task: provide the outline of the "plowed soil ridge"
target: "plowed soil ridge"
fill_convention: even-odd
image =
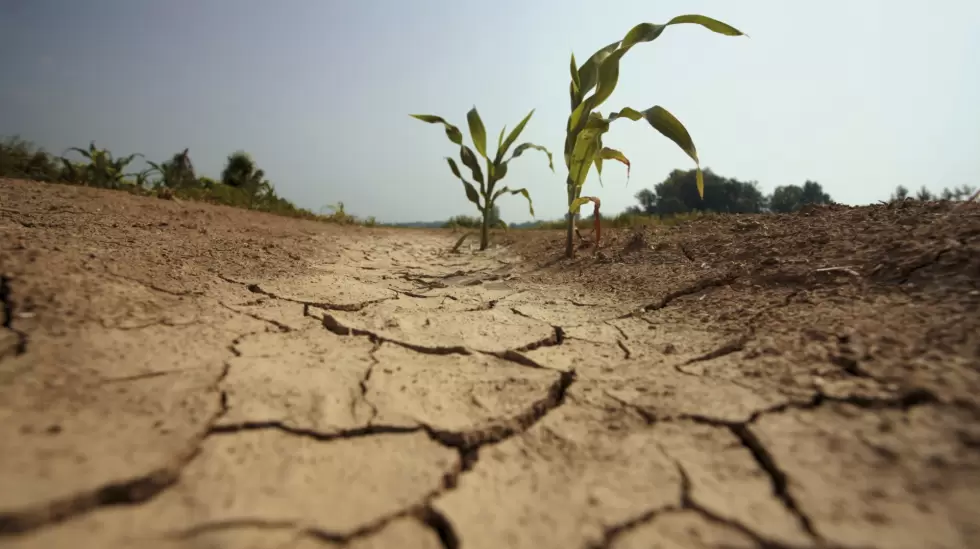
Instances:
[[[0,299],[0,547],[322,547],[542,548],[721,547],[968,548],[980,536],[980,207],[927,203],[862,208],[818,207],[790,216],[715,216],[677,227],[614,232],[597,255],[585,246],[574,261],[562,260],[559,233],[524,231],[497,236],[505,245],[483,253],[449,253],[455,236],[446,232],[337,227],[214,206],[135,197],[118,192],[0,180]]]

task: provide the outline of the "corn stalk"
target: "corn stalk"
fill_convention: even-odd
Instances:
[[[78,180],[86,185],[90,185],[98,187],[116,189],[121,187],[125,176],[124,169],[138,156],[143,157],[138,153],[115,159],[109,150],[97,148],[93,140],[88,149],[73,147],[66,150],[61,159],[69,178]],[[69,152],[77,152],[89,162],[80,166],[63,157]]]
[[[566,182],[568,206],[566,245],[566,257],[574,257],[573,239],[576,213],[591,197],[581,197],[582,188],[593,163],[601,179],[603,160],[613,160],[626,164],[628,184],[630,161],[621,151],[604,146],[602,138],[614,120],[625,118],[634,121],[644,120],[652,127],[679,146],[694,161],[697,168],[697,186],[699,194],[703,199],[703,177],[696,148],[690,135],[682,123],[663,107],[655,106],[642,111],[627,107],[604,118],[597,110],[610,96],[618,83],[621,59],[631,48],[640,43],[652,41],[659,37],[668,26],[683,23],[696,24],[717,33],[729,36],[743,36],[742,32],[720,21],[702,15],[681,15],[664,24],[642,23],[632,28],[623,39],[601,48],[579,67],[572,53],[570,67],[571,81],[570,85],[571,113],[567,121],[564,158],[568,174]]]
[[[413,113],[412,117],[427,123],[444,125],[446,136],[459,147],[460,160],[470,171],[473,179],[479,186],[478,188],[464,177],[454,159],[450,157],[445,157],[453,174],[463,183],[467,198],[476,205],[482,216],[480,250],[485,250],[489,244],[489,231],[492,223],[491,216],[496,200],[504,194],[523,195],[528,202],[530,213],[534,217],[533,203],[526,188],[512,189],[505,186],[497,190],[496,185],[507,175],[509,162],[531,148],[547,154],[550,169],[554,171],[552,155],[545,147],[528,142],[516,146],[510,156],[505,159],[508,151],[518,138],[533,114],[534,109],[504,138],[506,127],[502,128],[498,138],[496,154],[491,157],[488,153],[486,129],[475,107],[466,114],[470,133],[476,152],[463,144],[462,131],[439,116]],[[485,160],[486,172],[482,169],[476,153]]]

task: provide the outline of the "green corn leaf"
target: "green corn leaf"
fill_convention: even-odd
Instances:
[[[579,90],[580,84],[579,74],[577,68],[574,54],[572,52],[570,62],[570,69],[571,81],[573,93],[575,93]]]
[[[534,113],[536,109],[532,109],[508,135],[501,146],[498,149],[495,159],[495,163],[502,161],[506,153],[518,138]]]
[[[497,148],[498,154],[499,156],[499,152],[502,146],[505,130],[506,132],[506,124],[501,130],[498,136]]]
[[[93,153],[88,150],[83,149],[76,147],[71,147],[66,150],[65,155],[68,152],[74,151],[79,153],[83,156],[91,161],[93,158]]]
[[[699,163],[699,160],[696,148],[690,135],[682,123],[667,110],[659,106],[655,106],[644,112],[644,118],[659,132],[679,146],[695,163]]]
[[[543,152],[547,155],[549,163],[549,168],[554,172],[552,153],[546,148],[542,146],[528,142],[526,142],[516,147],[511,157],[511,160],[520,156],[525,151],[529,149],[537,150]]]
[[[476,188],[463,177],[456,163],[452,158],[446,157],[446,158],[451,170],[456,177],[460,179],[464,186],[467,198],[476,205],[481,212],[484,212],[480,202],[480,196]]]
[[[461,146],[460,149],[460,158],[463,164],[470,169],[474,180],[478,182],[482,186],[484,183],[484,179],[481,167],[475,154],[469,147]]]
[[[600,186],[604,186],[601,175],[603,166],[603,159],[600,154],[597,153],[594,158],[593,162],[596,168]],[[604,147],[602,141],[602,133],[597,138],[597,148],[600,153]]]
[[[609,121],[622,117],[637,121],[643,118],[656,130],[679,146],[695,162],[697,169],[696,173],[699,196],[703,199],[703,175],[701,171],[697,150],[689,133],[682,123],[667,110],[659,106],[655,106],[642,112],[637,111],[631,108],[625,108],[609,117]]]
[[[631,164],[629,160],[621,151],[606,147],[601,147],[596,156],[597,168],[601,174],[601,168],[599,168],[602,160],[616,160],[626,165],[627,169],[627,186],[629,179]]]
[[[575,214],[579,213],[580,207],[592,201],[587,197],[579,197],[574,199],[569,209],[569,213]]]
[[[599,67],[598,78],[595,92],[591,98],[591,108],[594,109],[599,107],[604,101],[608,99],[616,87],[618,82],[620,61],[625,54],[629,51],[630,47],[623,47],[608,55]]]
[[[568,119],[566,130],[569,133],[573,134],[580,129],[584,116],[586,121],[588,120],[587,116],[590,114],[593,108],[593,98],[591,96],[574,108]]]
[[[652,41],[659,37],[668,26],[679,24],[696,24],[716,33],[728,36],[747,36],[739,30],[721,21],[705,16],[693,14],[676,16],[664,24],[642,23],[630,30],[622,42],[622,47],[628,48],[638,43]]]
[[[495,181],[503,180],[508,172],[508,162],[501,162],[494,165]]]
[[[579,88],[578,92],[580,99],[593,88],[597,83],[598,73],[599,67],[608,56],[619,47],[621,41],[616,41],[596,51],[578,70],[579,80]]]
[[[714,32],[728,36],[749,36],[730,25],[715,19],[706,16],[694,14],[685,14],[673,18],[667,24],[674,24],[691,23],[700,25]]]
[[[486,146],[486,130],[475,106],[467,114],[467,120],[472,140],[477,151],[485,158],[487,157]]]
[[[589,128],[587,127],[580,132],[576,138],[575,145],[570,156],[569,177],[577,193],[583,186],[589,171],[594,161],[595,156],[598,150],[598,136],[605,131],[598,128]]]
[[[533,207],[533,203],[530,196],[528,191],[524,188],[512,190],[507,187],[504,187],[499,190],[493,195],[493,201],[495,202],[498,197],[506,193],[513,195],[519,194],[525,197],[528,203],[531,216],[534,217],[535,215]]]
[[[411,114],[412,117],[427,123],[438,123],[443,124],[447,136],[455,145],[462,145],[462,133],[457,127],[449,123],[439,116],[431,115],[427,115]]]

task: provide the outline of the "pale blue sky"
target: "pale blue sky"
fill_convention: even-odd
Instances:
[[[543,156],[530,152],[513,163],[506,184],[530,189],[539,218],[557,218],[565,211],[561,152],[568,107],[568,57],[573,50],[581,63],[596,49],[623,36],[636,22],[662,22],[683,12],[716,16],[748,33],[752,38],[723,37],[694,26],[671,27],[654,43],[641,45],[625,58],[619,86],[604,108],[665,106],[689,127],[705,165],[726,176],[758,181],[766,193],[778,185],[817,180],[840,202],[858,204],[885,198],[898,183],[913,188],[979,183],[980,159],[980,1],[830,0],[815,2],[780,0],[624,0],[604,4],[582,0],[277,0],[0,0],[0,135],[20,134],[54,152],[95,141],[117,153],[142,152],[159,161],[188,146],[199,173],[217,176],[227,155],[237,149],[249,150],[283,195],[310,209],[342,200],[350,213],[392,221],[443,219],[473,210],[442,157],[457,154],[440,129],[409,118],[408,113],[439,113],[465,130],[465,112],[475,103],[494,138],[503,124],[512,127],[532,108],[537,109],[523,136],[554,151],[557,171],[552,175]],[[662,179],[674,168],[690,168],[690,161],[650,127],[622,121],[604,139],[633,158],[633,174],[628,188],[622,167],[610,165],[601,189],[592,175],[586,192],[600,196],[609,214],[633,204],[633,193]],[[508,222],[529,220],[523,199],[510,196],[499,203]]]

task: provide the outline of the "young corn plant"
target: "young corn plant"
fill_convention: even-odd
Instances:
[[[460,129],[438,116],[423,114],[413,114],[412,117],[430,124],[443,124],[448,139],[460,147],[459,152],[460,160],[470,171],[473,179],[478,184],[478,188],[464,177],[454,159],[446,156],[447,163],[453,174],[462,182],[468,199],[476,205],[482,216],[480,250],[485,250],[489,244],[489,231],[493,222],[491,218],[497,199],[504,194],[523,195],[528,202],[530,213],[534,216],[533,202],[526,188],[512,189],[506,186],[497,189],[495,185],[507,175],[510,161],[520,156],[530,148],[547,154],[550,169],[554,172],[552,153],[542,146],[528,142],[517,145],[510,156],[505,159],[507,153],[517,140],[534,113],[533,108],[526,117],[504,138],[506,127],[502,128],[498,137],[496,154],[490,156],[487,146],[487,136],[485,127],[475,107],[466,114],[471,137],[476,153],[463,143],[463,137]],[[485,160],[486,171],[481,168],[477,153]]]
[[[570,66],[571,80],[570,86],[571,112],[567,122],[564,158],[568,173],[566,182],[569,211],[567,216],[566,257],[574,257],[573,239],[576,215],[581,207],[593,197],[581,197],[582,188],[593,163],[600,178],[604,160],[615,160],[626,165],[628,182],[630,162],[624,153],[604,146],[602,139],[613,121],[624,118],[634,121],[644,120],[655,129],[676,144],[695,162],[697,169],[697,186],[699,194],[703,199],[704,183],[696,148],[690,135],[682,123],[662,106],[655,106],[642,111],[627,107],[604,118],[597,110],[611,95],[618,82],[621,58],[638,43],[650,42],[659,37],[668,26],[687,23],[698,25],[725,36],[743,36],[742,32],[726,23],[701,15],[680,15],[663,24],[642,23],[632,28],[623,39],[599,49],[582,66],[578,66],[572,53]]]
[[[71,162],[62,155],[62,161],[66,171],[72,177],[87,185],[115,189],[122,187],[125,175],[124,171],[127,165],[131,163],[134,158],[141,155],[137,153],[120,158],[114,158],[109,150],[97,148],[93,140],[88,149],[73,147],[66,150],[65,154],[72,151],[77,152],[83,156],[89,162],[79,169],[78,165]]]

